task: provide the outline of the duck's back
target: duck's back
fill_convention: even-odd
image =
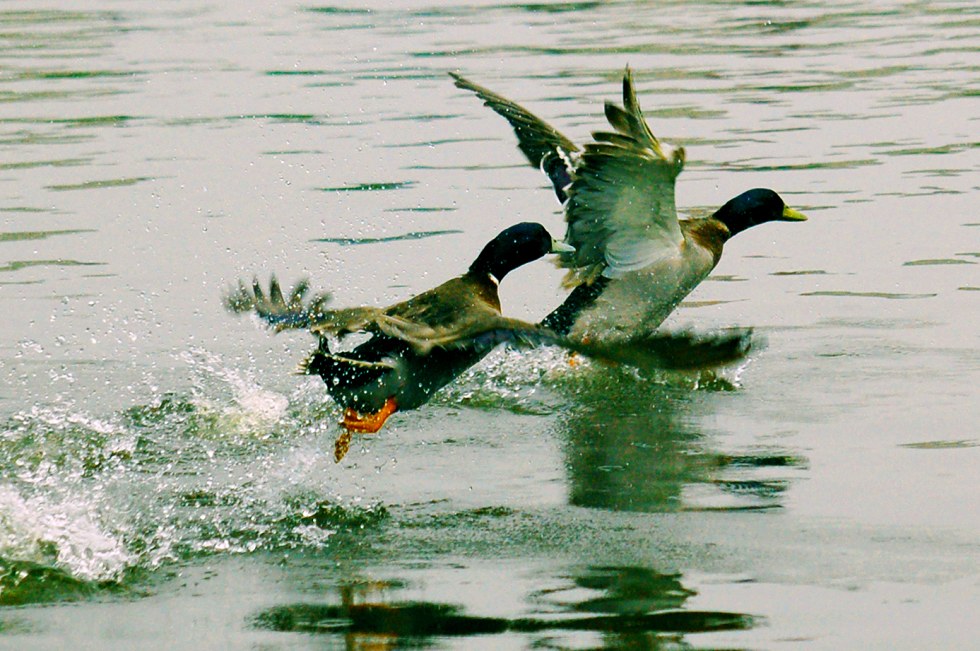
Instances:
[[[489,314],[500,315],[500,305],[496,287],[491,281],[483,282],[469,274],[457,277],[401,303],[393,305],[386,310],[386,314],[415,322],[424,323],[432,328],[451,329],[456,325],[482,315]]]

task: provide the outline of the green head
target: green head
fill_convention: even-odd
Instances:
[[[469,273],[476,275],[489,274],[499,281],[508,273],[520,266],[540,258],[546,254],[575,251],[573,247],[554,239],[541,224],[524,222],[507,228],[487,244],[469,268]]]
[[[804,221],[808,218],[801,213],[787,206],[777,193],[769,189],[757,188],[745,192],[730,200],[714,213],[713,217],[726,225],[732,236],[753,226],[771,221]]]

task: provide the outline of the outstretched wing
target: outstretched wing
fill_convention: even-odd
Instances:
[[[405,342],[418,354],[426,355],[434,348],[462,349],[489,348],[505,343],[522,348],[553,344],[596,359],[624,364],[643,369],[697,368],[725,363],[744,356],[751,346],[751,330],[737,330],[711,335],[644,333],[589,342],[568,337],[548,327],[485,311],[461,312],[472,315],[435,325],[399,314],[399,310],[364,307],[330,310],[323,307],[329,299],[327,294],[318,295],[306,303],[305,297],[309,290],[308,281],[300,281],[286,299],[277,279],[272,277],[267,295],[256,280],[250,288],[243,283],[225,298],[227,308],[235,313],[254,312],[277,331],[288,329],[308,329],[315,334],[340,336],[359,331],[391,337]],[[366,372],[388,365],[363,363]]]
[[[532,165],[541,169],[550,179],[560,202],[567,200],[566,189],[570,182],[573,169],[572,154],[578,151],[578,147],[555,129],[520,105],[462,77],[456,73],[450,72],[456,87],[473,92],[490,108],[507,120],[513,128],[518,139],[518,146]]]
[[[745,357],[755,345],[751,328],[732,329],[710,333],[676,332],[646,332],[596,341],[582,340],[565,336],[547,328],[503,318],[498,327],[488,329],[470,338],[460,340],[449,347],[494,346],[503,342],[521,348],[540,346],[558,346],[600,361],[626,365],[646,371],[706,369],[733,362]]]
[[[755,344],[751,328],[736,328],[712,333],[697,334],[692,332],[661,332],[645,333],[614,339],[605,338],[599,341],[589,341],[567,340],[560,345],[595,359],[623,364],[645,370],[684,370],[703,369],[730,363],[746,357]]]
[[[577,248],[574,253],[562,256],[560,264],[573,269],[568,280],[572,285],[590,281],[600,274],[615,278],[627,272],[647,267],[657,261],[677,254],[683,240],[676,214],[674,187],[676,178],[684,166],[684,149],[665,150],[645,122],[637,99],[631,70],[627,67],[623,82],[623,108],[606,102],[605,115],[616,132],[595,132],[594,140],[586,145],[568,190],[569,199],[566,205],[567,242]]]
[[[481,348],[491,348],[500,343],[509,343],[521,346],[530,346],[542,343],[551,343],[551,333],[539,325],[517,319],[500,316],[482,315],[478,318],[457,321],[451,328],[441,327],[433,327],[427,324],[385,315],[377,321],[378,329],[385,335],[396,338],[407,343],[419,354],[427,354],[434,348],[464,349]]]
[[[309,283],[305,279],[298,282],[286,299],[277,278],[272,276],[267,295],[256,278],[250,287],[240,281],[239,286],[224,297],[226,308],[233,313],[253,312],[277,332],[289,329],[308,329],[317,334],[334,334],[340,336],[359,331],[380,332],[377,322],[385,316],[381,309],[373,307],[362,307],[338,309],[326,309],[325,305],[330,301],[330,294],[318,294],[308,301]]]
[[[323,307],[330,299],[330,294],[321,294],[314,296],[308,303],[306,297],[309,291],[309,282],[305,279],[299,281],[294,287],[287,300],[284,296],[279,283],[273,274],[267,296],[256,277],[250,287],[240,280],[238,287],[227,293],[224,300],[226,308],[230,311],[237,314],[253,312],[278,332],[287,329],[308,329],[323,311]]]
[[[250,287],[243,282],[225,297],[226,308],[235,313],[253,312],[278,332],[287,329],[307,329],[319,336],[343,336],[356,332],[363,332],[390,337],[405,342],[418,354],[426,354],[434,348],[461,348],[489,346],[504,342],[518,342],[530,337],[539,342],[537,333],[546,329],[536,324],[501,316],[495,309],[466,294],[458,285],[466,281],[456,279],[407,301],[387,308],[365,307],[325,309],[329,294],[317,295],[308,303],[305,299],[310,287],[306,280],[300,281],[286,298],[277,279],[273,275],[267,294],[256,279]]]

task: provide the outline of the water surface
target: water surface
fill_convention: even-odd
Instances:
[[[592,3],[480,3],[75,3],[67,10],[28,1],[0,8],[0,304],[8,309],[0,333],[0,648],[244,648],[973,648],[980,602],[978,257],[977,10],[973,3]],[[676,327],[752,326],[766,340],[745,363],[710,374],[648,376],[566,360],[559,352],[497,352],[418,411],[395,415],[380,436],[359,440],[341,466],[330,459],[337,412],[316,380],[291,375],[312,342],[302,334],[274,336],[222,310],[221,294],[241,277],[309,278],[343,305],[397,301],[462,271],[489,237],[515,221],[536,220],[560,234],[562,219],[545,179],[525,165],[504,122],[450,83],[453,69],[528,106],[580,143],[602,124],[602,101],[616,98],[628,62],[654,133],[688,149],[676,195],[685,214],[702,215],[748,187],[770,186],[811,217],[806,224],[768,224],[732,240],[719,267],[666,325]],[[501,287],[506,312],[536,320],[562,301],[559,271],[542,262],[516,271]]]

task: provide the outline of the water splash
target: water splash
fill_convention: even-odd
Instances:
[[[125,582],[133,572],[204,554],[319,547],[329,544],[338,531],[369,526],[388,517],[383,506],[362,504],[331,470],[324,440],[332,441],[332,419],[323,419],[323,397],[300,389],[290,397],[260,386],[249,371],[228,367],[218,356],[199,349],[184,355],[195,376],[194,389],[186,395],[167,393],[103,418],[81,413],[70,405],[21,412],[0,423],[0,560],[10,571],[0,571],[0,593],[17,594],[19,600],[32,598],[23,594],[33,577],[42,583],[55,574],[66,581]]]
[[[504,409],[517,413],[547,415],[557,410],[557,400],[548,391],[550,380],[568,367],[567,353],[554,347],[521,352],[506,348],[501,348],[491,353],[479,364],[473,367],[436,396],[433,403],[447,405],[461,405],[475,409]]]
[[[0,486],[0,549],[3,557],[32,561],[39,564],[69,569],[75,578],[94,581],[115,580],[134,562],[134,554],[127,550],[122,540],[102,524],[96,503],[76,495],[63,496],[39,494],[25,497],[9,486]]]
[[[373,526],[389,517],[384,505],[362,503],[359,490],[352,493],[349,476],[335,472],[327,451],[333,439],[336,407],[324,399],[322,388],[303,381],[288,395],[260,384],[253,369],[232,366],[215,353],[194,348],[179,355],[190,370],[192,388],[188,392],[151,395],[138,404],[109,415],[92,416],[69,404],[54,408],[34,408],[14,415],[0,426],[0,558],[14,569],[0,577],[0,591],[18,586],[18,599],[30,599],[29,577],[57,576],[59,582],[125,583],[132,573],[203,555],[291,549],[316,549],[331,545],[338,532]],[[557,413],[579,399],[590,402],[598,387],[628,393],[663,385],[685,392],[708,388],[705,376],[644,377],[631,369],[594,364],[554,348],[520,352],[504,349],[496,351],[435,398],[437,404],[545,415]],[[710,382],[726,383],[728,370]]]

